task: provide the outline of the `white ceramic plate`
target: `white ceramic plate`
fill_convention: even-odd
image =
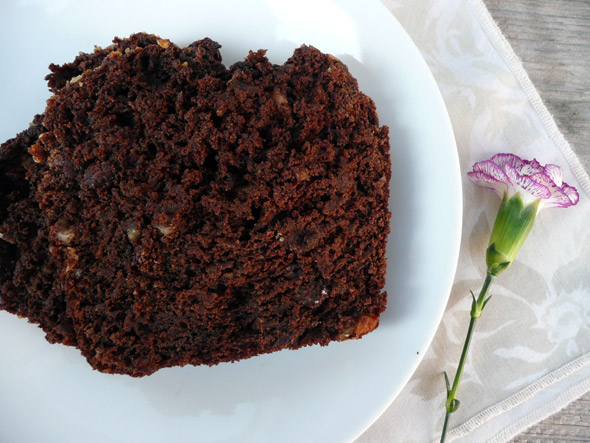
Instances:
[[[391,185],[392,232],[388,246],[387,288],[389,301],[378,330],[361,340],[282,352],[215,367],[168,368],[143,379],[101,374],[91,369],[75,348],[48,344],[39,328],[4,312],[0,313],[0,441],[86,442],[125,441],[150,442],[339,442],[355,439],[385,410],[409,379],[427,349],[443,313],[454,276],[460,240],[461,194],[458,160],[450,122],[436,84],[420,54],[391,13],[378,2],[353,0],[257,1],[73,1],[10,0],[3,3],[0,19],[0,122],[0,138],[4,141],[26,127],[35,113],[42,112],[48,94],[44,80],[49,62],[67,63],[80,51],[91,51],[94,44],[107,46],[112,38],[143,30],[161,35],[183,46],[206,35],[220,42],[226,65],[242,59],[250,49],[267,48],[270,60],[280,64],[303,42],[342,58],[359,81],[360,88],[375,99],[382,124],[391,126],[393,177]]]

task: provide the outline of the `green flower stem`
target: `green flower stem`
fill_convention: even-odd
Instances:
[[[494,277],[505,271],[513,262],[523,243],[530,232],[539,209],[540,200],[536,200],[525,205],[520,194],[515,194],[509,197],[505,192],[496,218],[486,252],[486,259],[487,271],[485,280],[477,300],[472,292],[472,300],[471,318],[465,342],[454,381],[451,388],[446,371],[444,374],[447,393],[445,420],[441,437],[441,443],[445,441],[449,419],[450,415],[459,408],[460,403],[457,399],[457,394],[472,336],[475,325],[483,310],[491,297],[487,295],[491,283]]]
[[[472,292],[473,302],[472,300],[471,318],[461,356],[455,377],[453,382],[452,389],[449,385],[449,381],[446,372],[444,374],[447,387],[446,414],[440,442],[443,443],[446,437],[448,423],[450,415],[458,409],[460,403],[457,399],[457,394],[463,371],[473,332],[475,325],[491,296],[487,297],[487,294],[492,281],[495,276],[492,273],[488,272],[482,288],[477,300]]]

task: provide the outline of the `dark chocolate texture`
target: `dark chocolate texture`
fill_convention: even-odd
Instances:
[[[0,146],[0,308],[27,318],[45,330],[48,341],[77,346],[93,367],[104,372],[142,376],[172,365],[218,364],[284,349],[359,337],[376,328],[385,304],[385,248],[389,227],[388,203],[390,171],[388,129],[379,125],[373,101],[358,90],[357,82],[338,59],[303,45],[282,65],[271,65],[263,51],[251,52],[244,60],[228,68],[222,64],[218,44],[206,38],[183,48],[152,35],[136,34],[61,66],[53,65],[47,79],[53,94],[43,115],[37,116],[29,129]]]

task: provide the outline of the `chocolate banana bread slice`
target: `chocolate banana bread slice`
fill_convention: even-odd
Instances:
[[[282,65],[271,64],[261,49],[228,68],[222,64],[218,44],[206,38],[183,48],[152,35],[136,34],[61,66],[52,65],[48,81],[53,94],[45,111],[28,130],[0,148],[0,207],[0,285],[0,308],[28,318],[46,331],[48,340],[77,346],[93,367],[104,372],[144,376],[164,367],[189,364],[216,364],[285,349],[360,337],[376,328],[385,304],[385,248],[389,227],[388,203],[390,172],[388,129],[380,126],[373,101],[358,90],[357,82],[338,59],[303,45]]]

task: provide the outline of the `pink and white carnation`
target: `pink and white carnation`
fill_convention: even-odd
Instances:
[[[493,189],[500,196],[502,200],[496,216],[486,251],[486,277],[478,298],[471,291],[472,299],[471,318],[467,335],[452,387],[446,371],[444,374],[447,394],[445,419],[441,436],[441,443],[445,441],[450,415],[456,411],[460,404],[457,395],[474,327],[491,298],[488,293],[492,280],[511,266],[532,228],[539,210],[544,207],[558,207],[565,208],[578,204],[579,195],[576,189],[563,182],[560,166],[550,164],[543,166],[535,159],[529,161],[508,153],[498,153],[489,160],[475,163],[472,171],[467,174],[476,184]]]
[[[561,167],[553,164],[542,165],[535,159],[529,161],[508,153],[500,153],[495,155],[489,160],[474,163],[473,170],[467,174],[476,184],[493,189],[502,198],[505,193],[508,199],[519,192],[525,205],[539,199],[539,209],[554,207],[566,208],[577,204],[579,197],[577,190],[562,181]]]

